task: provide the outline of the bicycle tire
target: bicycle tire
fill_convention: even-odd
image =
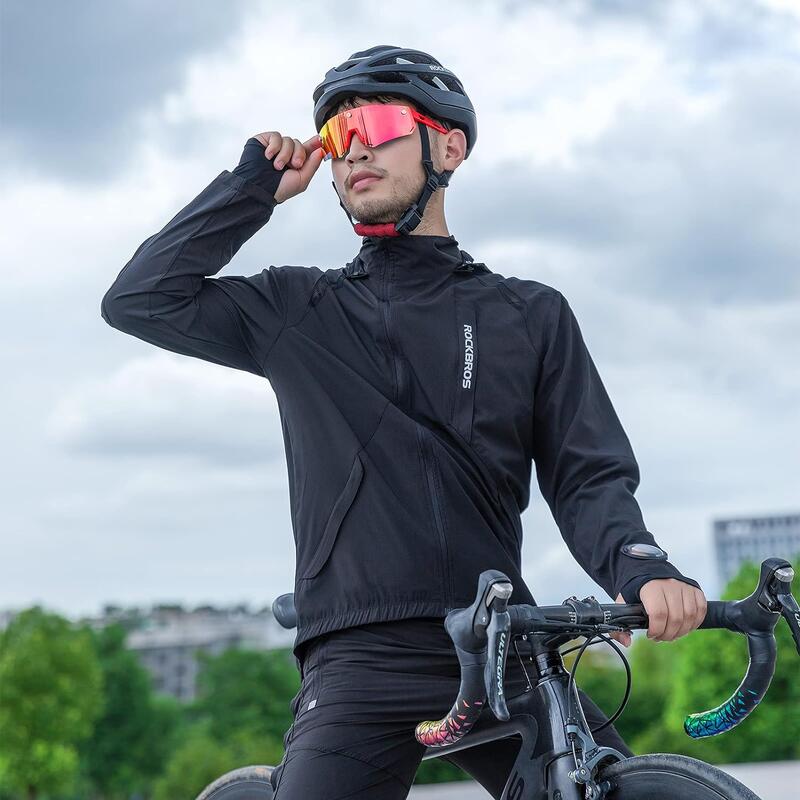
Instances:
[[[597,781],[609,780],[613,787],[607,795],[608,800],[673,800],[677,798],[690,798],[694,800],[761,800],[751,790],[723,771],[702,761],[690,757],[670,754],[649,754],[633,757],[599,768]]]
[[[274,767],[261,765],[253,765],[235,769],[224,774],[203,789],[195,800],[271,800],[273,796],[273,790],[270,778]]]

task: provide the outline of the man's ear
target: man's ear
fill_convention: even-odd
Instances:
[[[444,168],[451,170],[455,170],[461,163],[464,160],[467,148],[467,143],[466,136],[462,130],[454,127],[445,134],[440,134],[441,140],[440,155],[440,159]],[[451,162],[447,165],[443,164],[445,160]]]

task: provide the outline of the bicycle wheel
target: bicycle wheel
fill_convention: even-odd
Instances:
[[[690,798],[694,800],[761,800],[752,791],[726,773],[702,761],[690,757],[668,754],[650,754],[634,757],[600,767],[598,781],[609,780],[613,787],[607,796],[610,800],[674,800],[678,798]]]
[[[271,800],[273,796],[273,790],[270,781],[270,777],[274,767],[258,765],[254,765],[236,769],[224,774],[206,787],[195,800]]]

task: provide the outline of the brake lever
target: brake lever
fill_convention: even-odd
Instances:
[[[495,569],[481,572],[476,600],[469,608],[452,612],[445,621],[445,626],[456,646],[461,661],[463,651],[483,654],[485,661],[483,667],[483,680],[486,696],[493,712],[501,721],[511,718],[505,702],[503,681],[509,641],[511,622],[508,610],[508,603],[513,591],[513,586],[505,574]]]
[[[774,598],[782,615],[788,624],[794,640],[799,655],[800,653],[800,607],[791,592],[791,584],[794,577],[794,571],[791,566],[786,566],[775,571],[771,587]]]
[[[488,701],[493,712],[499,720],[506,721],[510,718],[504,695],[504,674],[508,650],[510,626],[510,616],[507,610],[508,599],[513,587],[509,584],[497,584],[492,588],[497,593],[490,603],[492,612],[487,630],[487,660],[484,670],[484,679]]]

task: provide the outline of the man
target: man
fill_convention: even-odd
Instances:
[[[491,271],[459,248],[444,219],[444,187],[476,142],[475,112],[457,77],[425,52],[380,45],[356,54],[328,73],[314,92],[316,136],[302,142],[271,130],[249,139],[237,168],[223,172],[161,230],[141,245],[102,300],[102,315],[111,325],[164,348],[265,376],[278,397],[288,470],[296,554],[295,599],[299,625],[294,649],[302,676],[282,761],[271,775],[277,798],[361,797],[405,798],[425,749],[414,738],[415,723],[444,715],[458,692],[459,666],[442,620],[450,610],[471,604],[480,572],[501,569],[514,585],[510,603],[535,602],[521,575],[521,512],[528,506],[531,469],[571,552],[587,572],[618,602],[642,602],[650,616],[650,638],[669,641],[698,626],[706,613],[701,588],[670,564],[645,527],[634,494],[639,478],[638,465],[564,296],[553,287]],[[271,266],[255,276],[213,277],[270,218],[275,206],[306,190],[325,155],[331,159],[334,191],[363,244],[355,258],[343,268]],[[514,738],[462,751],[449,757],[499,798],[520,743]],[[507,694],[524,690],[525,676],[513,658],[507,663]],[[630,754],[611,725],[597,739]],[[589,698],[582,694],[590,725],[606,719]],[[629,631],[616,637],[629,645]]]

